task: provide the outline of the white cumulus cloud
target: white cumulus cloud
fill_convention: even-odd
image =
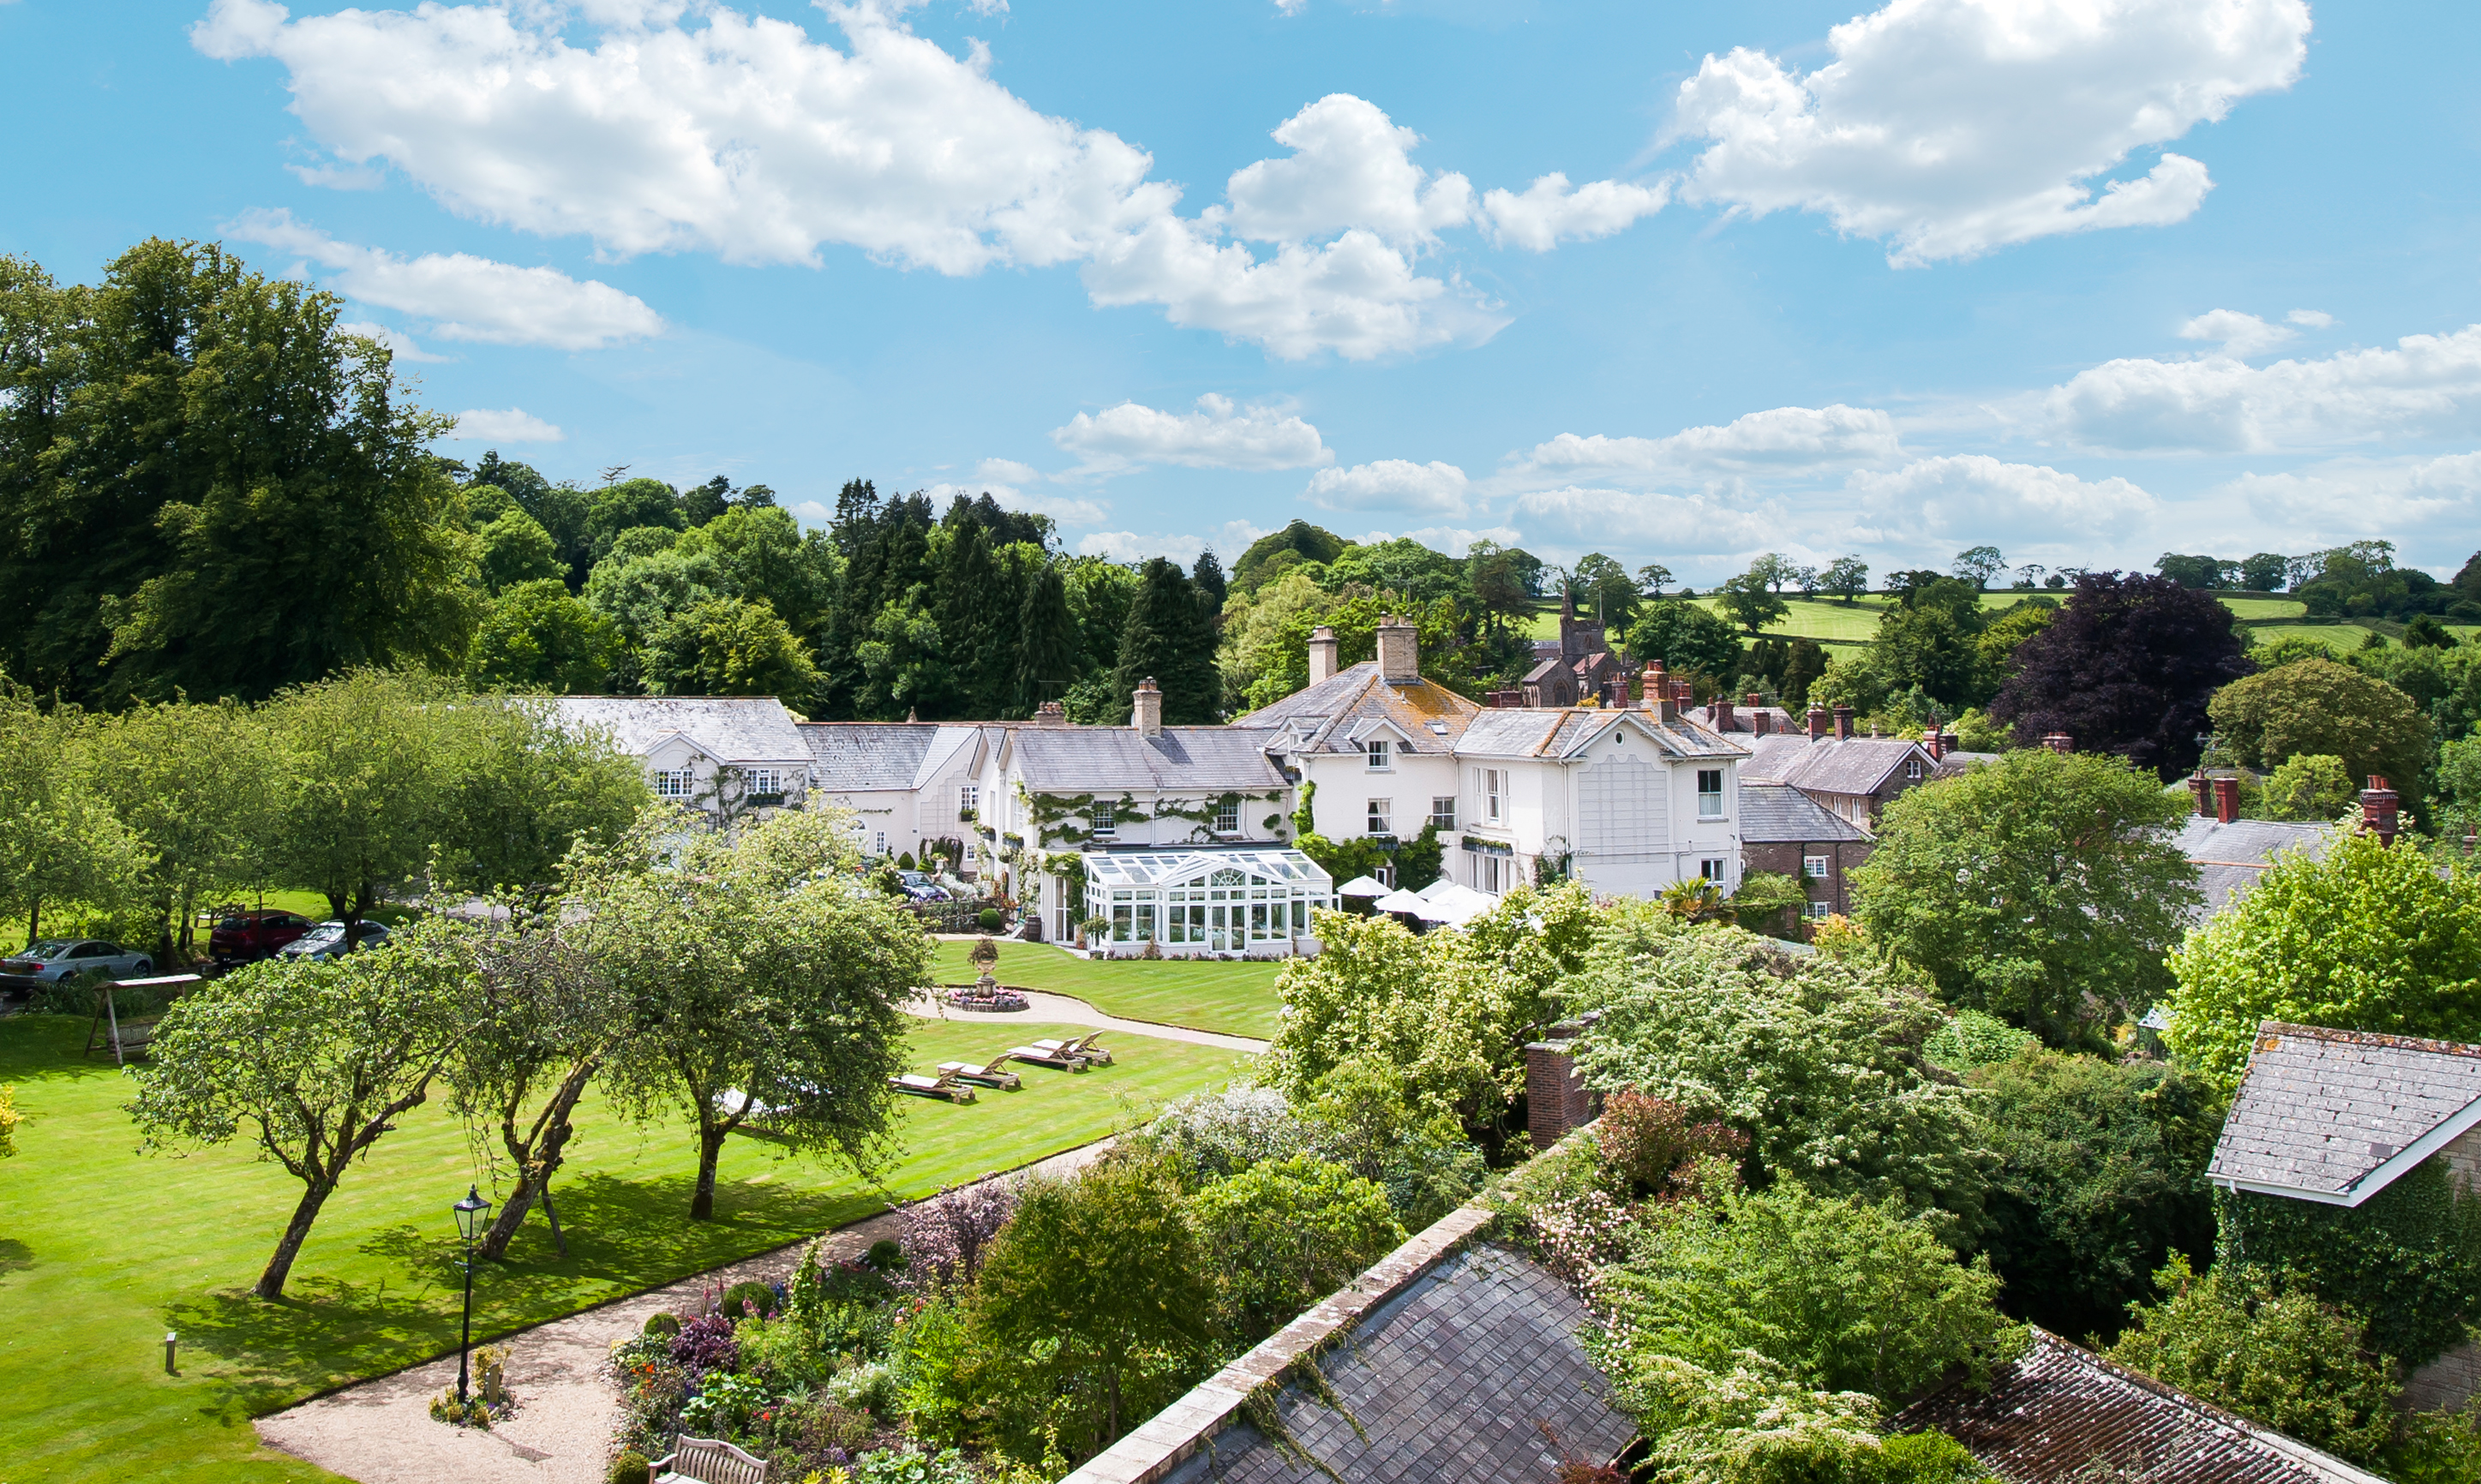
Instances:
[[[1401,459],[1386,459],[1341,469],[1322,468],[1312,475],[1305,493],[1314,504],[1334,510],[1395,510],[1453,516],[1466,513],[1468,480],[1461,469],[1444,462],[1418,463]]]
[[[1525,493],[1517,498],[1511,516],[1531,547],[1575,555],[1587,551],[1659,551],[1668,558],[1731,556],[1781,548],[1789,518],[1780,508],[1739,508],[1703,495],[1632,492],[1572,485]]]
[[[318,265],[334,287],[357,301],[419,315],[432,322],[436,333],[450,339],[579,351],[663,332],[665,321],[642,300],[597,280],[577,280],[547,267],[523,268],[463,253],[425,255],[407,260],[380,249],[341,243],[279,211],[249,211],[226,227],[226,236],[271,247]]]
[[[977,479],[1019,485],[1039,482],[1044,476],[1031,466],[1021,462],[1004,458],[992,457],[980,460],[977,466]]]
[[[1666,137],[1711,141],[1684,174],[1682,195],[1760,215],[1787,208],[1823,213],[1842,232],[1889,242],[1895,266],[1964,257],[2050,234],[2179,221],[2196,210],[2212,184],[2203,163],[2167,151],[2143,174],[2102,180],[2137,151],[2178,140],[2200,123],[2221,119],[2239,97],[2287,87],[2300,75],[2311,20],[2306,0],[1898,0],[1831,29],[1833,62],[1804,74],[1747,47],[1706,61],[1681,87]]]
[[[1662,438],[1563,433],[1535,446],[1506,471],[1511,478],[1658,480],[1716,472],[1772,471],[1789,473],[1892,459],[1901,453],[1893,420],[1884,410],[1835,404],[1822,408],[1785,406],[1746,414],[1726,425],[1694,427]]]
[[[2154,496],[2121,477],[2089,482],[2050,467],[2005,462],[1984,455],[1923,458],[1893,472],[1856,472],[1846,484],[1882,527],[1896,536],[1960,536],[1975,540],[2001,539],[2109,538],[2124,535],[2158,511]]]
[[[1618,233],[1638,219],[1658,212],[1669,200],[1668,181],[1646,187],[1604,179],[1574,189],[1563,171],[1539,176],[1522,195],[1496,188],[1484,194],[1482,212],[1493,242],[1545,253],[1563,241],[1595,239]]]
[[[2297,331],[2267,322],[2252,314],[2226,309],[2216,309],[2188,320],[2179,326],[2178,333],[2181,338],[2219,343],[2226,354],[2245,358],[2259,351],[2294,338]]]
[[[1523,533],[1512,527],[1505,526],[1473,529],[1441,526],[1421,528],[1400,533],[1371,531],[1355,538],[1360,544],[1374,545],[1401,538],[1411,539],[1451,558],[1461,558],[1467,555],[1476,542],[1486,540],[1504,546],[1522,542]]]
[[[449,358],[424,351],[413,337],[402,331],[375,322],[359,321],[339,321],[335,328],[346,333],[361,335],[379,341],[386,346],[397,359],[422,363],[443,363]]]
[[[2335,317],[2323,311],[2303,308],[2291,310],[2285,317],[2290,323],[2311,328],[2330,328],[2336,322]]]
[[[2481,452],[2420,459],[2336,459],[2274,475],[2245,474],[2216,491],[2240,496],[2265,522],[2301,534],[2303,545],[2384,536],[2404,543],[2408,538],[2434,533],[2449,549],[2470,545],[2470,534],[2481,529]]]
[[[457,426],[448,436],[454,440],[501,443],[563,442],[565,434],[558,426],[515,407],[501,410],[469,409],[457,414]]]
[[[1152,464],[1264,471],[1312,467],[1333,461],[1317,429],[1295,414],[1271,406],[1238,407],[1229,398],[1211,393],[1200,397],[1192,413],[1172,413],[1129,401],[1096,414],[1080,413],[1049,435],[1059,448],[1082,458],[1084,472],[1115,473]]]
[[[935,508],[942,508],[957,496],[972,500],[986,492],[1003,508],[1045,515],[1063,526],[1097,525],[1108,518],[1108,507],[1095,501],[1071,497],[1030,494],[1011,485],[994,482],[979,482],[970,484],[942,482],[930,485],[924,492]]]
[[[1233,520],[1209,534],[1141,534],[1130,532],[1098,532],[1081,539],[1079,553],[1132,563],[1156,556],[1166,557],[1184,565],[1191,565],[1202,552],[1212,546],[1228,560],[1268,532],[1244,520]]]
[[[2280,360],[2259,368],[2228,355],[2193,360],[2116,359],[2089,369],[2046,395],[2045,415],[2056,435],[2084,445],[2129,450],[2185,450],[2242,453],[2313,449],[2395,436],[2455,437],[2481,433],[2481,324],[2450,334],[2404,336],[2390,349],[2357,349],[2327,357]]]
[[[1295,151],[1289,158],[1262,160],[1234,172],[1227,184],[1228,206],[1210,207],[1202,219],[1248,239],[1285,243],[1325,238],[1351,228],[1363,228],[1397,247],[1428,246],[1439,228],[1464,224],[1474,212],[1474,191],[1464,175],[1450,172],[1432,178],[1408,157],[1419,137],[1365,99],[1336,92],[1308,105],[1273,131],[1271,138]]]

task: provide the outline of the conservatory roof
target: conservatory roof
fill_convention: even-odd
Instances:
[[[1215,850],[1148,850],[1084,853],[1083,862],[1089,885],[1124,888],[1159,888],[1204,881],[1206,877],[1219,871],[1239,871],[1258,885],[1303,886],[1320,895],[1332,893],[1332,877],[1300,850],[1286,848]]]

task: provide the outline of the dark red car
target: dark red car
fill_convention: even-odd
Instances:
[[[274,910],[241,912],[220,920],[212,929],[209,945],[210,956],[220,963],[244,962],[270,957],[280,949],[306,935],[314,925],[311,921],[298,914]]]

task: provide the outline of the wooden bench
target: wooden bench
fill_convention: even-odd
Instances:
[[[695,1481],[699,1484],[767,1484],[769,1464],[725,1441],[697,1439],[684,1435],[675,1438],[672,1453],[651,1465],[653,1484],[672,1484],[676,1481]]]

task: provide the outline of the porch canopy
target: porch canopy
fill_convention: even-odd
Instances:
[[[1109,916],[1113,944],[1152,942],[1202,951],[1245,951],[1251,943],[1284,944],[1310,933],[1311,909],[1337,906],[1332,877],[1297,848],[1254,848],[1087,852],[1083,855],[1087,917]]]

